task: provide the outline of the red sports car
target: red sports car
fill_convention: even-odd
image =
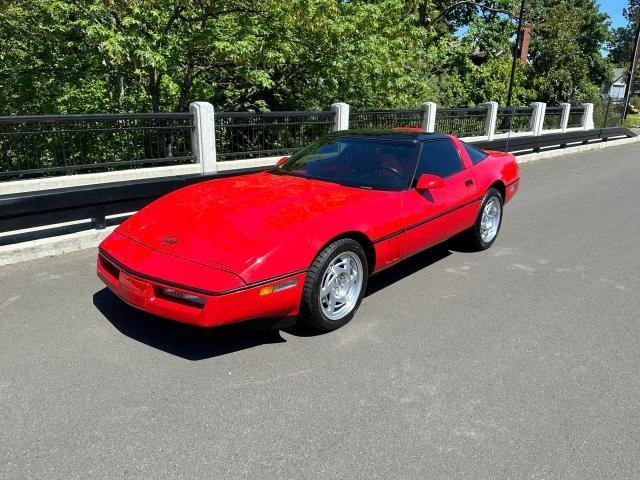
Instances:
[[[501,224],[503,207],[518,190],[519,170],[512,154],[480,150],[448,135],[409,131],[367,131],[349,130],[328,135],[268,170],[260,173],[206,181],[175,191],[157,200],[123,222],[99,247],[97,274],[113,292],[130,305],[159,316],[204,327],[217,326],[245,320],[296,317],[319,330],[333,330],[347,323],[354,315],[364,295],[368,276],[462,232],[471,246],[480,251],[493,245]]]

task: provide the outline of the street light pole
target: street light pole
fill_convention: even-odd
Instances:
[[[509,86],[508,91],[506,106],[507,108],[511,106],[512,97],[514,80],[516,64],[518,55],[518,48],[520,44],[521,38],[521,32],[524,12],[525,0],[521,0],[521,4],[519,14],[517,30],[515,47],[513,53],[512,65],[511,69]]]

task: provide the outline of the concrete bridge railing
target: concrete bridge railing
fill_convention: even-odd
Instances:
[[[594,129],[593,104],[548,106],[540,101],[530,105],[506,108],[492,101],[472,108],[443,108],[430,101],[415,109],[352,111],[347,103],[334,103],[327,111],[287,112],[216,112],[209,102],[193,102],[189,112],[173,113],[0,117],[0,195],[119,181],[199,173],[209,173],[272,165],[283,155],[289,155],[327,133],[352,128],[385,128],[406,127],[421,128],[429,132],[453,134],[469,141],[489,141],[520,136],[535,136],[572,131]]]

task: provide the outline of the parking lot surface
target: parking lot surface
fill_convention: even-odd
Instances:
[[[0,478],[72,479],[77,478],[425,479],[430,478],[513,479],[640,479],[640,146],[635,144],[521,165],[521,191],[507,208],[501,234],[492,249],[478,254],[460,251],[453,242],[427,251],[370,280],[369,292],[353,321],[340,331],[315,336],[293,329],[265,332],[250,326],[204,332],[133,311],[104,289],[94,274],[96,249],[0,268]]]

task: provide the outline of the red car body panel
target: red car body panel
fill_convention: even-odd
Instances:
[[[475,166],[457,139],[452,138],[464,165],[464,170],[446,179],[444,188],[420,192],[413,188],[400,191],[373,190],[287,175],[276,175],[266,172],[202,182],[173,192],[155,201],[122,223],[100,246],[97,274],[111,290],[133,306],[170,319],[202,326],[214,326],[256,318],[293,316],[298,313],[305,272],[321,249],[337,237],[352,235],[367,243],[373,262],[369,271],[377,272],[413,254],[438,243],[472,226],[476,218],[483,195],[491,185],[501,185],[505,193],[505,203],[511,199],[518,186],[518,168],[513,155],[494,152]],[[179,302],[159,294],[162,287],[170,287],[183,292],[196,294],[205,299],[204,308]],[[281,284],[290,280],[297,280],[294,286],[271,294],[261,295],[262,288]]]
[[[347,231],[358,230],[374,240],[402,227],[400,197],[403,192],[366,190],[292,176],[278,176],[265,172],[254,174],[204,182],[173,192],[154,202],[126,221],[116,231],[142,244],[183,259],[234,272],[246,283],[253,283],[289,272],[307,268],[325,242]],[[176,244],[162,245],[166,237],[176,237]],[[365,212],[376,212],[375,218]],[[282,265],[287,265],[287,271],[282,271]]]
[[[474,180],[474,174],[470,160],[457,139],[453,139],[457,150],[462,160],[464,169],[445,180],[445,187],[424,192],[419,192],[413,188],[404,192],[404,217],[407,230],[405,234],[405,255],[411,255],[424,249],[426,244],[435,245],[468,228],[473,224],[476,216],[481,198]]]
[[[170,282],[166,277],[174,277],[164,272],[164,278],[160,280],[139,272],[133,272],[101,249],[98,259],[97,276],[115,293],[127,303],[137,308],[162,317],[203,327],[218,326],[254,318],[279,318],[297,315],[305,272],[292,275],[280,280],[298,280],[295,287],[270,295],[260,295],[263,284],[242,287],[225,293],[200,291],[191,286],[182,288]],[[160,288],[170,286],[186,293],[195,293],[207,300],[202,308],[180,302],[162,295]],[[160,255],[154,258],[161,265],[168,259],[164,256]],[[131,264],[136,265],[136,253],[126,259]],[[188,273],[190,267],[186,264],[179,267]],[[148,261],[148,253],[140,253]],[[198,280],[208,277],[203,273]]]

